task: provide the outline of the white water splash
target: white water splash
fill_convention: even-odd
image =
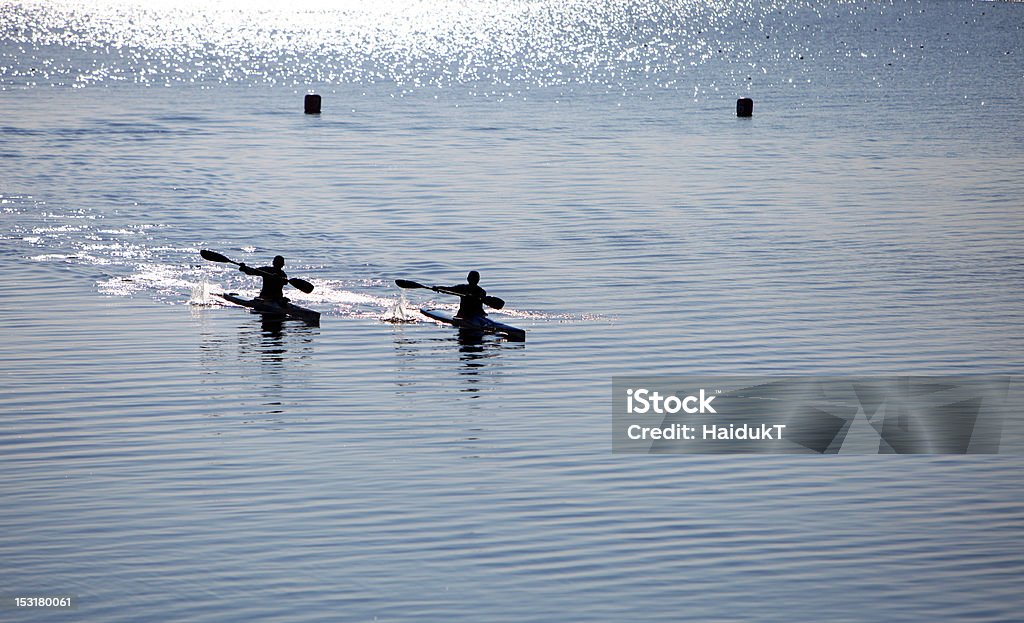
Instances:
[[[192,294],[188,302],[189,305],[202,306],[209,306],[217,304],[212,297],[210,285],[205,277],[192,288]]]
[[[385,322],[396,323],[406,323],[417,322],[419,315],[416,309],[409,306],[403,290],[399,297],[389,309],[381,316],[381,320]]]

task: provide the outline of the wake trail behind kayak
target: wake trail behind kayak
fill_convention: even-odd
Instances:
[[[211,246],[222,249],[238,259],[256,267],[277,253],[245,243],[196,241],[168,224],[124,222],[94,210],[78,209],[60,210],[27,196],[6,196],[3,205],[4,227],[0,232],[0,239],[13,245],[15,253],[30,261],[83,268],[86,274],[94,274],[96,291],[107,296],[142,297],[173,305],[183,304],[196,307],[228,305],[216,293],[234,292],[242,296],[255,297],[259,289],[259,280],[241,273],[234,267],[200,260],[199,249]],[[423,306],[444,310],[456,310],[459,304],[452,297],[420,298],[410,302],[389,278],[342,279],[319,276],[331,267],[290,262],[286,269],[290,276],[301,276],[316,286],[310,294],[289,287],[285,293],[294,303],[320,311],[324,316],[375,320],[393,323],[410,323],[427,321],[418,311]],[[569,322],[604,320],[596,315],[542,312],[505,307],[496,316],[540,321]]]

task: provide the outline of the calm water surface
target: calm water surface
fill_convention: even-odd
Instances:
[[[3,620],[551,621],[580,620],[820,621],[1006,621],[1018,620],[1024,556],[1024,461],[1016,451],[993,457],[636,457],[610,454],[610,377],[629,374],[1017,374],[1024,368],[1023,137],[1024,5],[1000,2],[526,3],[319,4],[310,9],[11,2],[0,4],[0,353],[4,392],[0,415],[0,595],[76,595],[75,612],[6,610]],[[198,257],[204,247],[253,264],[284,253],[289,273],[317,284],[310,296],[292,289],[292,300],[323,311],[321,327],[267,323],[239,308],[190,303],[202,290],[256,292],[253,279]],[[456,284],[470,268],[509,305],[492,317],[529,331],[526,344],[467,339],[427,321],[386,322],[422,306],[453,308],[452,300],[421,290],[400,293],[393,279]],[[324,94],[322,115],[301,114],[306,90]],[[755,117],[737,120],[733,106],[740,95],[755,98]]]

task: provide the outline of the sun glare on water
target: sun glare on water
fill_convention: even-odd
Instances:
[[[390,83],[406,88],[488,84],[512,93],[539,87],[590,84],[624,92],[657,88],[692,89],[692,70],[714,60],[745,64],[750,54],[765,56],[764,51],[746,51],[724,33],[756,22],[752,16],[794,3],[781,0],[761,4],[750,0],[732,3],[683,0],[655,3],[638,0],[545,0],[527,1],[463,0],[397,1],[316,0],[288,5],[278,1],[104,0],[97,2],[28,0],[7,5],[0,19],[0,35],[19,48],[0,57],[0,78],[15,85],[24,80],[79,86],[118,80],[162,86],[177,83],[223,84],[228,83],[293,85]],[[84,72],[50,48],[79,50],[93,66]]]

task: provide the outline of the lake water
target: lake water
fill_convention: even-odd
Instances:
[[[1024,4],[1004,2],[531,2],[315,3],[302,8],[130,2],[78,3],[0,3],[0,370],[0,596],[74,595],[76,610],[3,610],[3,620],[548,621],[819,621],[1018,621],[1024,554],[1024,459],[1016,447],[995,456],[626,456],[611,454],[611,377],[652,374],[761,375],[1020,374],[1024,349]],[[201,290],[256,293],[258,280],[198,257],[204,247],[258,266],[283,253],[289,274],[317,285],[310,295],[289,289],[293,301],[323,311],[321,326],[266,323],[241,308],[211,304]],[[468,338],[417,316],[417,306],[455,309],[449,296],[396,288],[394,278],[457,284],[471,268],[507,306],[491,317],[528,330],[526,343]],[[322,115],[302,114],[307,91],[323,94]],[[754,117],[736,118],[736,98],[754,98]]]

